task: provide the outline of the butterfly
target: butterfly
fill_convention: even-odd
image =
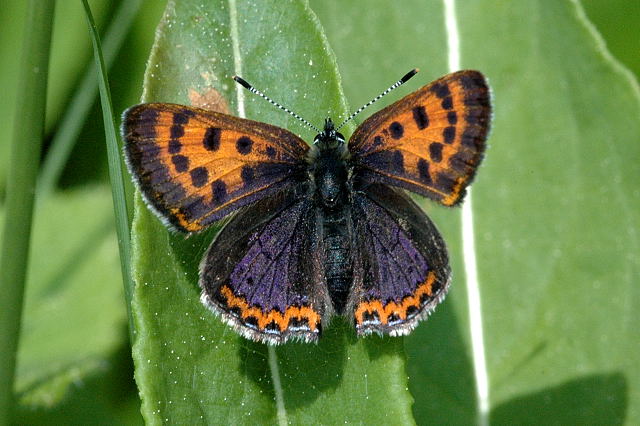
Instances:
[[[276,126],[190,106],[165,103],[149,103],[133,106],[123,114],[122,132],[127,165],[146,203],[168,227],[186,233],[197,233],[226,218],[225,224],[208,249],[200,265],[201,302],[243,336],[262,343],[279,344],[290,340],[317,341],[332,315],[347,316],[359,336],[371,334],[406,335],[434,310],[449,289],[451,273],[445,242],[432,222],[408,195],[405,189],[447,206],[459,205],[483,158],[491,114],[490,93],[485,77],[479,71],[468,70],[447,74],[367,118],[347,141],[329,118],[310,145],[289,131]],[[239,77],[233,77],[238,83],[314,128],[310,123],[270,99]],[[346,121],[418,72],[414,70],[352,115]]]

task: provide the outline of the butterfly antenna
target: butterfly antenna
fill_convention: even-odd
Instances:
[[[420,70],[416,68],[406,74],[399,80],[392,85],[376,97],[364,105],[353,113],[340,124],[336,129],[337,131],[342,127],[365,109],[374,103],[393,90],[405,83],[417,73]]]
[[[322,133],[318,128],[314,126],[309,122],[287,108],[274,101],[270,98],[255,88],[245,80],[238,76],[231,77],[238,83],[251,92],[261,97],[266,100],[273,105],[282,110],[288,113],[297,119],[311,129],[318,133]]]

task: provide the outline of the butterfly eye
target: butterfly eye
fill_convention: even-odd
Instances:
[[[336,140],[342,143],[346,142],[345,141],[345,139],[342,133],[336,132]]]

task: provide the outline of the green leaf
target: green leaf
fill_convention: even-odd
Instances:
[[[485,162],[479,171],[472,198],[489,386],[490,420],[495,423],[634,424],[640,420],[640,333],[636,325],[639,302],[640,243],[637,228],[639,217],[640,100],[637,82],[610,56],[584,16],[577,2],[532,1],[455,1],[463,68],[478,68],[488,76],[494,91],[495,119]],[[422,83],[447,72],[447,41],[441,2],[406,1],[401,8],[389,8],[386,2],[368,2],[365,9],[356,3],[312,1],[337,55],[348,96],[360,103],[386,86],[379,78],[391,81],[416,64],[428,73]],[[450,296],[431,318],[406,339],[411,391],[415,399],[414,411],[418,424],[469,424],[488,415],[478,412],[469,331],[459,216],[455,212],[429,207],[428,211],[446,236],[452,256],[454,279]]]
[[[170,234],[137,196],[134,229],[134,276],[137,284],[134,300],[138,337],[134,350],[136,377],[143,400],[143,414],[148,423],[276,423],[311,423],[320,421],[331,424],[346,422],[411,424],[412,420],[401,339],[372,338],[356,340],[354,331],[339,320],[334,320],[319,345],[289,344],[275,349],[242,339],[200,304],[197,280],[198,264],[213,234],[189,237]],[[186,103],[200,97],[210,98],[220,93],[233,112],[300,132],[308,140],[314,136],[294,119],[235,85],[231,79],[234,74],[240,75],[276,100],[319,126],[326,116],[339,117],[346,113],[334,60],[314,15],[302,1],[284,2],[274,0],[257,5],[232,1],[211,2],[204,5],[198,1],[170,2],[158,31],[145,82],[145,100]]]
[[[577,423],[640,422],[640,364],[634,355],[640,352],[640,333],[635,320],[640,304],[640,239],[636,228],[640,220],[640,193],[637,189],[640,130],[640,93],[637,82],[607,52],[577,2],[522,2],[491,7],[486,2],[468,3],[459,8],[462,40],[478,40],[483,33],[485,44],[462,47],[466,65],[484,68],[492,79],[496,102],[495,130],[485,170],[474,195],[477,228],[480,280],[483,285],[488,369],[492,386],[490,400],[497,411],[509,403],[511,418],[536,415],[537,422],[554,418],[560,413],[535,414],[527,402],[546,389],[548,405],[553,408],[562,399]],[[498,22],[488,34],[480,22]],[[521,398],[522,404],[511,404],[514,397]],[[505,317],[504,306],[511,306]]]

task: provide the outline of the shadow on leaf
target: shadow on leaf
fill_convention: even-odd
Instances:
[[[475,380],[473,374],[472,366],[453,307],[452,298],[448,298],[427,321],[423,322],[415,331],[404,340],[407,353],[407,368],[409,375],[409,388],[415,400],[413,410],[417,424],[474,424],[476,420]]]
[[[628,383],[623,373],[614,373],[607,375],[594,375],[574,380],[537,392],[514,398],[496,407],[491,413],[491,424],[519,424],[523,425],[532,424],[607,424],[614,425],[623,424],[625,419],[628,405]]]
[[[358,344],[355,335],[342,318],[334,318],[317,345],[306,343],[290,343],[276,348],[282,390],[286,410],[292,410],[309,405],[328,390],[337,388],[341,383],[347,356],[347,347],[354,344]],[[250,342],[239,347],[239,357],[247,361],[242,364],[242,373],[259,386],[265,393],[274,394],[273,384],[268,363],[268,347],[263,344]],[[259,358],[262,362],[254,362]]]
[[[15,424],[43,425],[62,424],[143,424],[142,418],[140,414],[140,402],[133,378],[133,365],[131,357],[131,350],[126,339],[126,329],[123,329],[123,345],[112,355],[101,369],[86,377],[78,378],[73,385],[68,388],[62,400],[51,407],[20,405],[15,416]],[[56,374],[33,386],[26,392],[56,392],[60,390],[56,388]],[[73,366],[69,366],[69,374],[73,374]]]

